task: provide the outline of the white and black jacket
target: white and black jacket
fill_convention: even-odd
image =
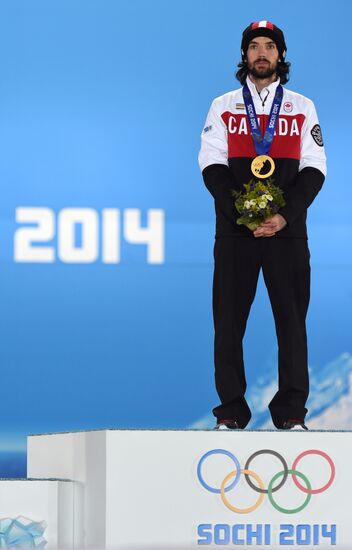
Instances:
[[[269,154],[275,161],[274,183],[283,189],[286,205],[278,211],[287,220],[287,226],[277,233],[275,237],[290,237],[307,238],[306,219],[307,209],[322,187],[326,173],[326,158],[319,123],[313,102],[307,98],[284,88],[283,98],[275,134]],[[216,215],[216,236],[253,236],[252,232],[244,226],[235,224],[239,215],[235,209],[231,190],[241,190],[253,177],[250,166],[253,158],[257,156],[250,131],[242,94],[242,87],[215,99],[211,105],[201,137],[201,149],[199,155],[199,163],[206,186],[215,199]],[[271,84],[259,94],[251,80],[247,77],[247,83],[252,95],[261,131],[263,135],[279,79]]]

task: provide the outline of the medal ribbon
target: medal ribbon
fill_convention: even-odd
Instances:
[[[277,124],[279,114],[283,96],[283,89],[280,83],[277,87],[276,91],[270,112],[264,135],[262,138],[258,121],[252,96],[247,84],[245,84],[242,91],[243,95],[243,98],[247,114],[250,124],[250,129],[257,155],[268,155],[273,141],[275,129]]]

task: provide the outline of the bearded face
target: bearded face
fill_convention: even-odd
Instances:
[[[247,54],[248,73],[257,79],[266,79],[272,77],[276,72],[279,59],[279,54],[275,43],[267,37],[257,37],[249,43]]]

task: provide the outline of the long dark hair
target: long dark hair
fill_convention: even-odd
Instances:
[[[289,79],[289,72],[291,64],[290,62],[283,61],[279,61],[277,65],[276,73],[280,79],[280,84],[286,84]],[[249,72],[248,67],[247,60],[238,63],[238,70],[235,74],[236,78],[240,81],[241,85],[244,85]]]

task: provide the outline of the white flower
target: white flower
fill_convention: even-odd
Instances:
[[[273,197],[269,194],[266,195],[267,200],[272,201],[273,199]]]
[[[265,208],[267,204],[267,203],[263,201],[259,203],[259,207],[261,208]]]
[[[253,199],[252,199],[249,201],[251,206],[255,206],[256,205],[256,201]]]
[[[250,201],[246,200],[244,204],[244,208],[249,209],[251,205]]]

